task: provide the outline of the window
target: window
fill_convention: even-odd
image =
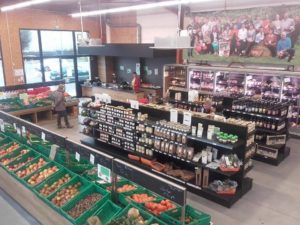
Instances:
[[[78,55],[77,48],[80,39],[90,36],[87,32],[83,32],[73,31],[43,30],[33,30],[21,29],[20,31],[25,75],[27,83],[48,82],[58,80],[65,79],[67,92],[71,95],[76,95],[76,85],[75,81],[82,81],[91,78],[90,56]],[[74,68],[76,64],[77,68]]]
[[[43,64],[44,68],[45,80],[47,82],[51,81],[60,80],[62,79],[60,65],[60,59],[58,58],[46,58],[48,59],[44,59]]]
[[[40,50],[38,36],[38,31],[36,30],[22,30],[20,31],[21,45],[22,49],[23,57],[39,57],[40,55]]]
[[[43,75],[41,71],[41,64],[40,60],[30,59],[25,59],[24,62],[24,66],[26,78],[26,81],[28,84],[33,83],[38,83],[43,82]]]
[[[91,70],[90,61],[90,57],[78,57],[77,60],[78,79],[79,81],[83,81],[90,80],[91,78]]]
[[[49,56],[68,55],[74,55],[74,48],[73,33],[70,31],[41,31],[41,38],[42,42],[43,56]]]
[[[1,46],[0,44],[0,86],[5,86],[4,71],[3,64]]]

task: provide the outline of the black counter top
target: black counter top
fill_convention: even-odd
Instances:
[[[98,86],[86,85],[82,84],[81,86],[83,87],[90,88],[98,88],[110,90],[121,92],[132,93],[132,94],[143,93],[143,91],[134,92],[133,90],[125,90],[118,88],[112,87]]]

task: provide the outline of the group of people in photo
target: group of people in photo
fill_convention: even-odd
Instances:
[[[300,32],[300,15],[294,18],[287,12],[271,16],[267,14],[258,16],[244,15],[235,17],[227,16],[195,16],[192,23],[187,28],[191,37],[191,43],[194,48],[195,49],[189,52],[191,57],[196,51],[196,54],[213,54],[223,56],[238,56],[253,57],[264,56],[277,57],[281,59],[286,58],[289,62],[293,59],[295,52],[294,46],[298,39]]]

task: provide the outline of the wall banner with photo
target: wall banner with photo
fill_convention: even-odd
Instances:
[[[256,8],[208,12],[190,13],[185,16],[185,28],[190,36],[193,49],[186,50],[183,57],[187,59],[200,60],[249,63],[278,64],[287,64],[300,65],[300,5],[297,6],[264,7]]]

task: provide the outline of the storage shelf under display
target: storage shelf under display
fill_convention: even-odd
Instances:
[[[284,151],[282,152],[279,151],[278,153],[278,157],[275,159],[270,157],[259,155],[256,154],[253,158],[253,159],[263,162],[273,165],[277,166],[286,158],[290,155],[290,149],[289,147],[285,147]]]
[[[223,110],[228,112],[240,114],[256,117],[257,117],[265,119],[270,119],[274,120],[281,121],[285,119],[285,117],[279,117],[266,115],[253,113],[241,111],[237,110],[225,109]]]
[[[240,140],[233,144],[224,144],[220,143],[214,138],[211,140],[208,139],[204,137],[198,137],[190,135],[187,135],[188,139],[189,139],[204,143],[204,144],[208,144],[208,145],[217,147],[228,150],[232,151],[241,147],[242,147],[243,143],[241,140],[240,142]],[[202,135],[205,136],[205,134]]]

